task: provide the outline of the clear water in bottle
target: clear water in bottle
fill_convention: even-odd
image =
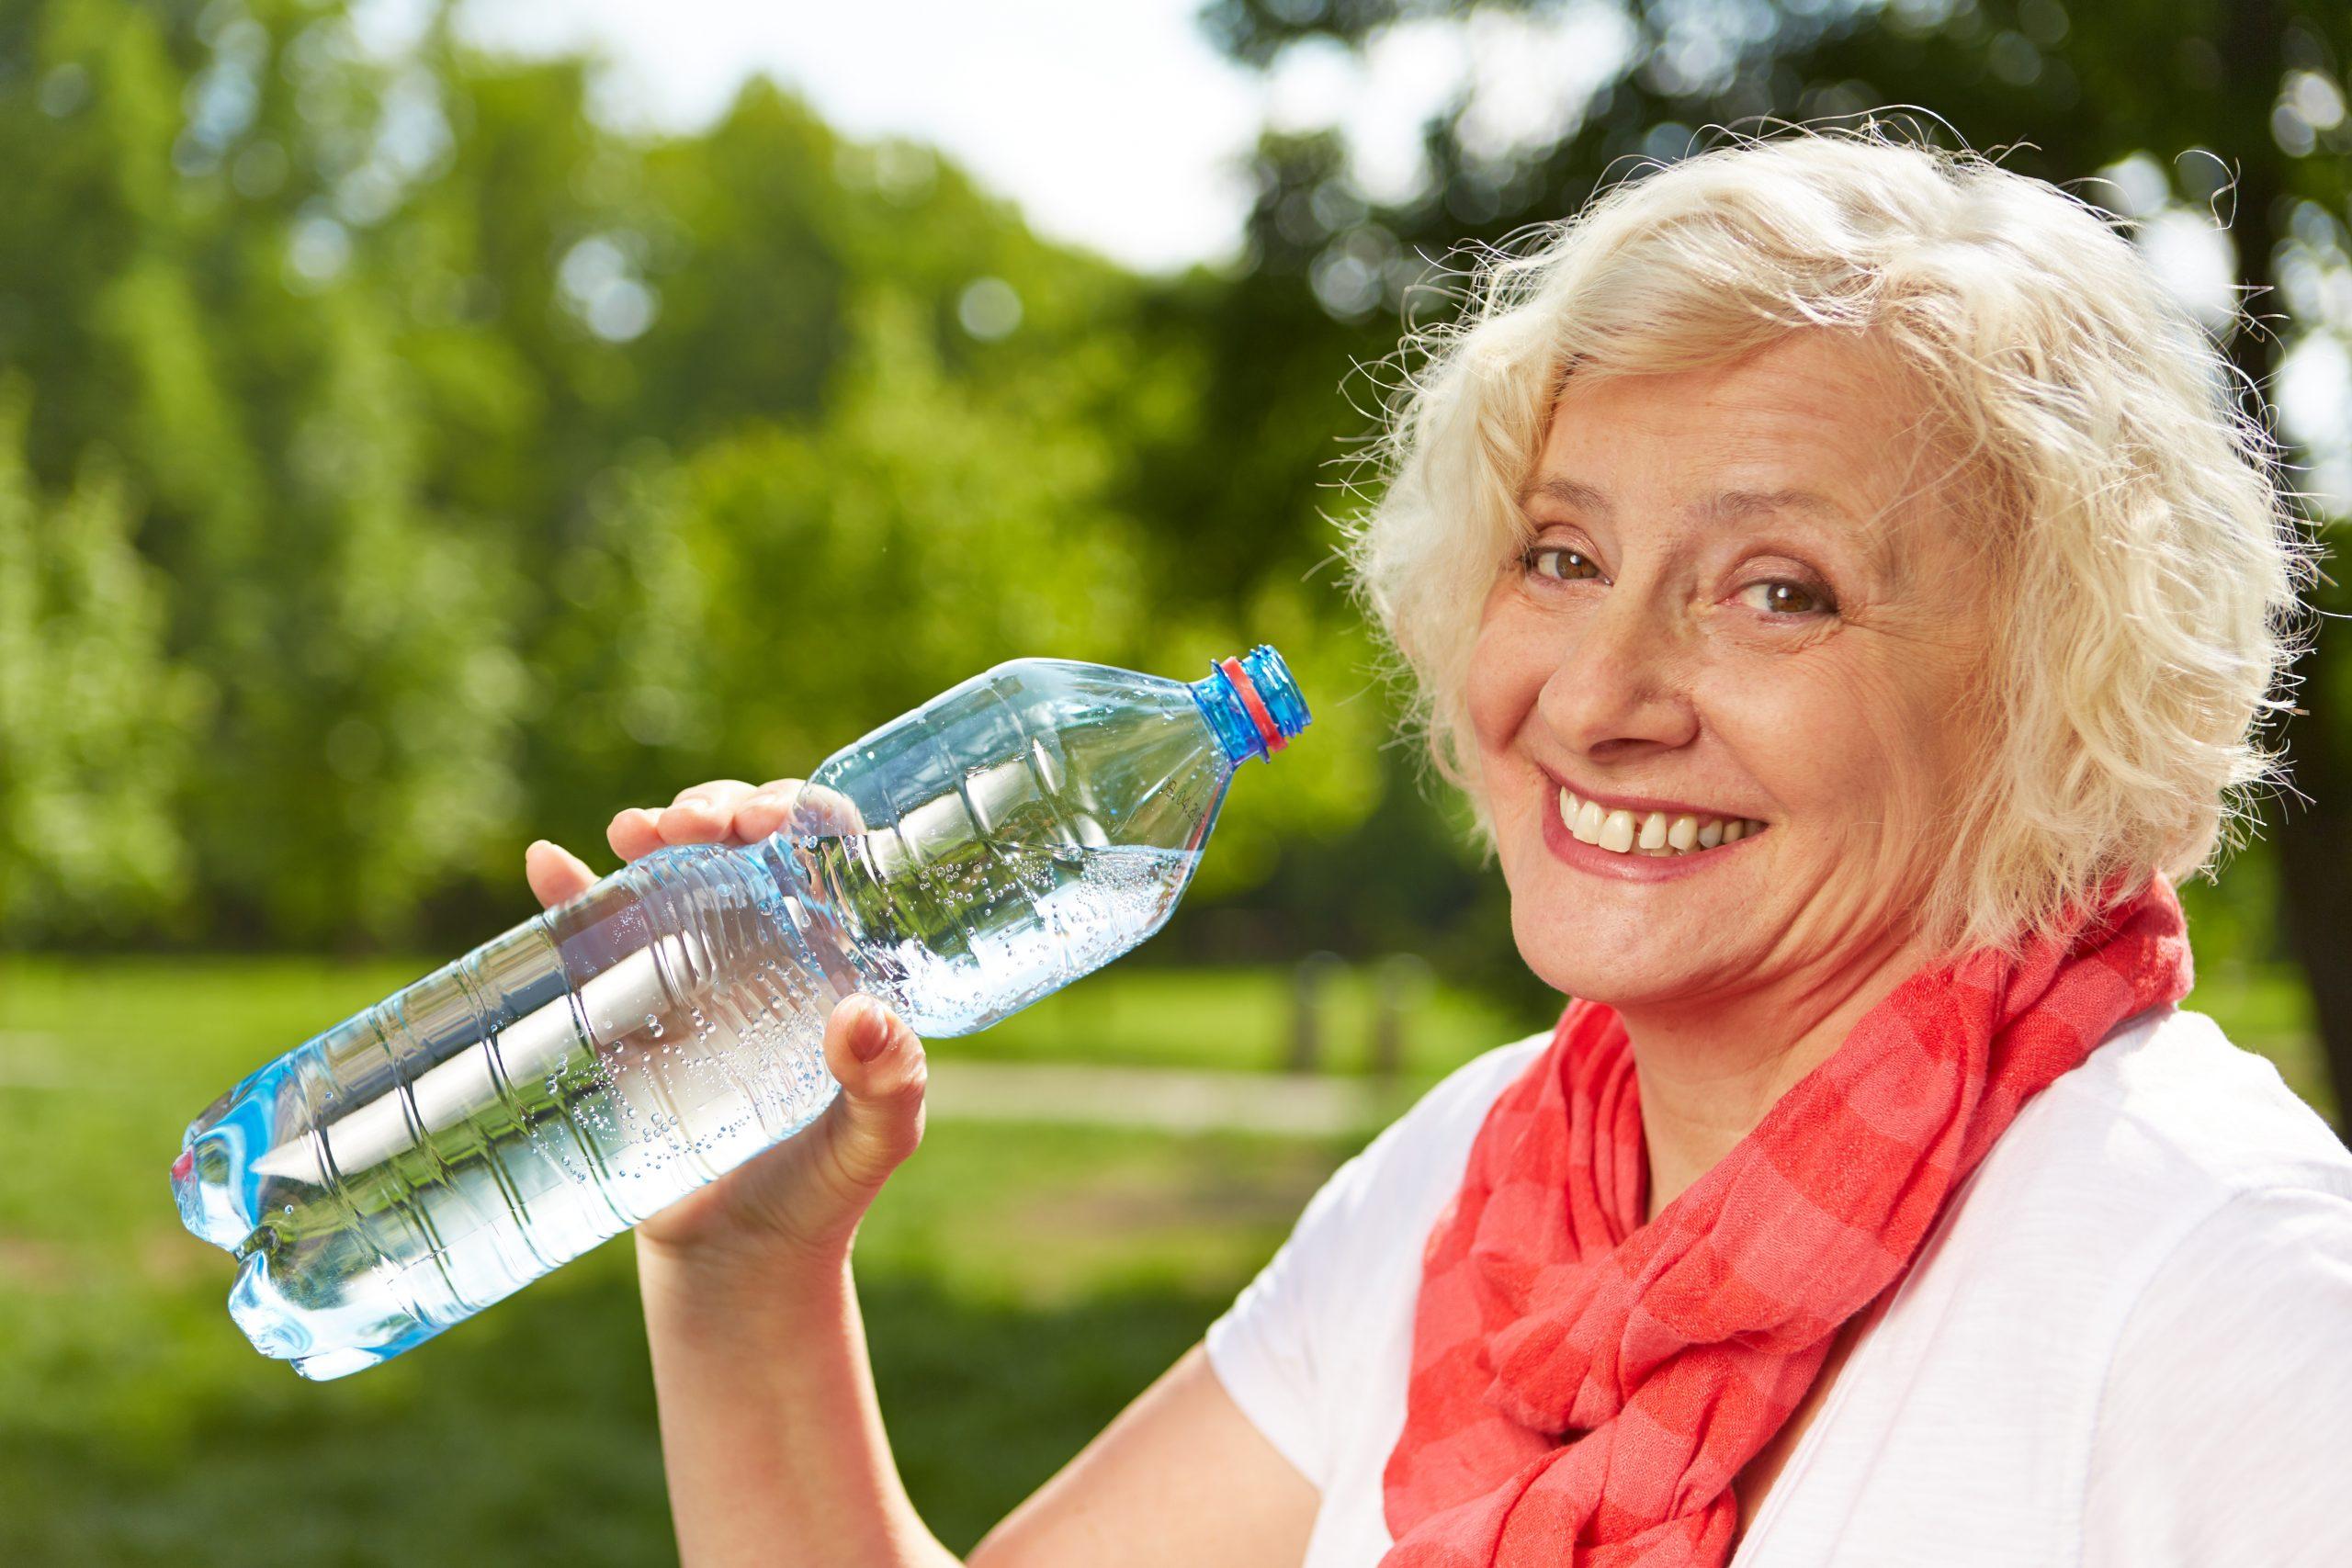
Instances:
[[[1159,930],[1182,894],[1238,764],[1280,749],[1309,718],[1280,656],[1262,647],[1192,683],[1060,660],[1001,664],[844,749],[815,771],[796,816],[770,839],[741,849],[690,845],[660,850],[291,1051],[232,1089],[190,1126],[171,1179],[186,1224],[240,1260],[229,1310],[257,1348],[315,1379],[345,1375],[401,1353],[643,1219],[808,1124],[837,1091],[820,1056],[823,1021],[852,989],[876,994],[927,1036],[976,1032],[1118,956]]]

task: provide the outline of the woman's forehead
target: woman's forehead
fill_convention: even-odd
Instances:
[[[1930,402],[1917,376],[1872,343],[1814,333],[1794,334],[1721,364],[1659,371],[1583,371],[1568,376],[1558,389],[1545,434],[1546,449],[1650,437],[1651,444],[1702,451],[1723,462],[1756,461],[1849,466],[1860,456],[1901,457],[1887,447],[1920,444],[1931,431]]]
[[[1793,527],[1854,548],[1892,582],[1921,543],[1922,518],[1938,519],[1926,532],[1949,533],[1939,502],[1960,470],[1915,387],[1874,368],[1869,356],[1845,349],[1807,348],[1698,370],[1571,379],[1554,406],[1542,449],[1518,495],[1522,509],[1543,517],[1564,512],[1607,525],[1636,513],[1656,523],[1661,505],[1690,528],[1708,534]]]

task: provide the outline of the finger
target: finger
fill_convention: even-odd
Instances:
[[[797,804],[805,831],[854,834],[865,831],[865,826],[856,804],[840,792],[820,784],[807,784],[802,787]]]
[[[737,804],[752,792],[752,785],[741,780],[720,780],[688,787],[671,807],[659,813],[657,827],[667,844],[717,842],[727,838]]]
[[[834,1007],[827,1021],[823,1048],[828,1067],[842,1087],[837,1108],[843,1124],[831,1145],[842,1176],[855,1186],[877,1186],[920,1143],[923,1131],[927,1063],[921,1040],[907,1023],[878,1000],[863,993],[854,993]]]
[[[659,828],[659,812],[642,807],[630,807],[617,814],[606,829],[608,844],[625,861],[634,861],[665,845]]]
[[[595,873],[576,856],[548,840],[535,840],[526,851],[526,879],[532,892],[544,908],[552,908],[587,890],[597,880]]]
[[[752,787],[743,781],[728,779],[706,781],[686,786],[679,791],[673,798],[673,805],[709,799],[725,795],[748,792]]]
[[[779,779],[762,784],[737,802],[729,830],[732,837],[748,843],[763,839],[776,831],[792,816],[797,799],[804,787],[801,780]]]

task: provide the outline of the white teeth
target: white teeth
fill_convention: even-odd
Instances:
[[[1559,791],[1557,807],[1564,823],[1577,840],[1617,852],[1665,857],[1698,852],[1736,842],[1763,829],[1763,824],[1747,819],[1702,819],[1688,814],[1670,817],[1661,811],[1637,814],[1626,809],[1606,810],[1593,801],[1581,800],[1564,787]]]

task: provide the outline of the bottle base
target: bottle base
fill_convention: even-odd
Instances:
[[[351,1348],[345,1348],[292,1359],[290,1364],[295,1371],[306,1380],[316,1382],[331,1381],[366,1370],[390,1359],[388,1354]]]

